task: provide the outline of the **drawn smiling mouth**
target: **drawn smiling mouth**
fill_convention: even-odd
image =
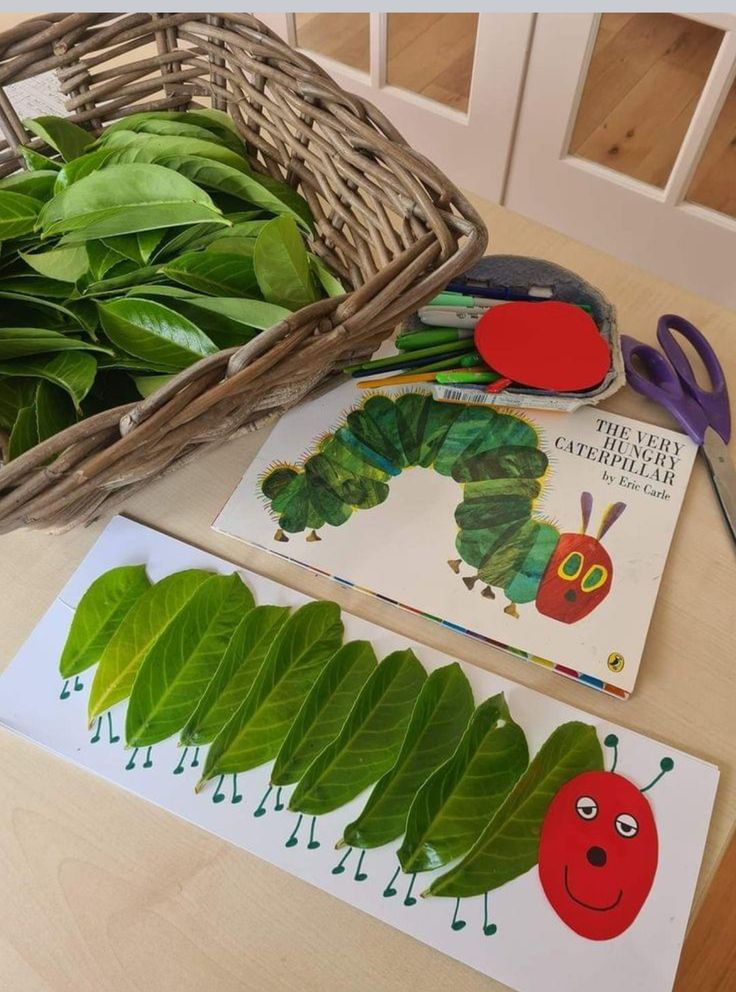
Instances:
[[[621,889],[614,902],[608,905],[602,906],[598,906],[587,903],[576,897],[570,889],[568,881],[568,866],[565,864],[564,873],[564,883],[567,894],[573,901],[584,908],[598,912],[606,912],[614,909],[619,905],[624,891]]]

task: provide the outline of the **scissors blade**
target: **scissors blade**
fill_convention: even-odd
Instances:
[[[727,447],[720,435],[713,428],[708,427],[705,432],[702,450],[708,464],[719,501],[733,538],[736,543],[736,470],[730,458]]]

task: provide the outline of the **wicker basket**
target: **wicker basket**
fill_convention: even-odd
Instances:
[[[212,106],[229,111],[246,143],[255,168],[295,185],[309,202],[317,224],[312,248],[350,288],[349,294],[309,305],[241,347],[200,360],[146,400],[95,415],[74,425],[0,468],[0,533],[22,526],[62,529],[92,518],[178,464],[289,407],[354,358],[366,356],[410,313],[481,256],[488,237],[481,219],[456,187],[424,157],[410,149],[389,121],[371,105],[343,91],[316,63],[290,48],[251,14],[75,14],[47,14],[0,34],[0,125],[7,141],[0,143],[0,176],[19,169],[18,144],[43,147],[26,134],[3,86],[53,70],[58,73],[70,119],[94,129],[134,111]]]

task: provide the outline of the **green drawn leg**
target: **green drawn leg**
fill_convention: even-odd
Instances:
[[[260,817],[266,814],[267,811],[265,807],[265,803],[272,790],[272,786],[269,786],[267,790],[261,799],[258,805],[253,814],[256,817]]]
[[[398,865],[390,881],[382,893],[383,897],[387,898],[395,896],[397,894],[397,890],[394,885],[402,867]]]
[[[276,811],[282,811],[285,807],[284,803],[283,803],[281,798],[282,792],[282,788],[278,786],[276,794],[276,799],[274,809]]]
[[[417,900],[412,894],[412,892],[416,877],[416,873],[413,873],[408,887],[406,895],[404,899],[404,905],[408,907],[412,906],[416,904]]]
[[[80,680],[78,676],[76,676],[74,682],[73,688],[76,692],[83,690],[84,686]]]
[[[494,923],[489,923],[488,910],[488,891],[484,895],[484,914],[483,933],[487,936],[493,936],[497,931],[497,927]]]
[[[284,845],[288,848],[295,847],[298,843],[298,839],[297,835],[303,819],[303,814],[299,814],[296,824],[291,834]]]
[[[68,688],[69,680],[65,680],[63,687],[60,694],[60,699],[63,700],[67,699],[71,694]]]
[[[108,739],[110,744],[116,743],[120,741],[120,736],[115,734],[113,729],[112,718],[111,714],[108,710],[107,716],[108,734]]]
[[[332,874],[336,875],[344,873],[345,869],[345,863],[347,859],[352,851],[352,847],[348,847],[347,851],[345,853],[341,858],[337,865],[332,869]]]
[[[314,835],[315,831],[316,820],[316,816],[313,816],[310,827],[309,841],[307,847],[311,850],[319,848],[321,846],[319,841],[316,840]]]
[[[201,747],[197,746],[194,752],[194,756],[192,761],[190,767],[195,768],[199,766],[199,756],[200,748]]]
[[[150,745],[147,749],[146,756],[143,767],[148,768],[152,767],[153,764],[151,756],[152,748]]]
[[[362,867],[365,854],[365,850],[361,850],[354,877],[354,880],[360,882],[365,881],[368,877],[366,873],[362,871]]]
[[[90,739],[90,743],[93,744],[99,742],[101,734],[102,716],[98,717],[93,737]]]
[[[242,802],[243,798],[242,794],[238,792],[237,787],[237,774],[233,774],[231,804],[238,804]]]
[[[212,799],[213,803],[220,803],[224,801],[226,797],[224,792],[221,791],[221,787],[224,780],[224,774],[221,774],[217,783]]]
[[[466,921],[458,918],[458,913],[461,899],[458,897],[456,900],[453,916],[451,924],[451,929],[456,932],[464,929],[466,925]]]
[[[139,748],[135,747],[130,758],[125,766],[125,770],[133,770],[135,767],[135,761]]]
[[[185,747],[181,755],[178,763],[173,772],[174,775],[182,774],[184,770],[184,764],[189,748]]]

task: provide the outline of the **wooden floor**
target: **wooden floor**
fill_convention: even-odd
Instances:
[[[461,111],[467,110],[470,91],[478,13],[401,13],[393,12],[388,15],[388,37],[387,82],[422,95]],[[298,42],[302,46],[364,71],[369,69],[369,15],[365,13],[296,14]]]
[[[721,30],[673,14],[616,12],[603,14],[571,142],[570,152],[661,187],[665,184],[723,36]],[[468,107],[478,15],[470,13],[393,13],[389,15],[387,81],[462,111]],[[736,217],[736,81],[725,103],[692,182],[687,199]],[[297,13],[299,44],[366,72],[369,67],[369,15],[365,13]]]
[[[570,152],[662,188],[666,182],[723,37],[719,29],[672,14],[644,13],[609,13],[603,14],[570,145]],[[688,199],[736,216],[736,86],[732,88],[687,195]]]

